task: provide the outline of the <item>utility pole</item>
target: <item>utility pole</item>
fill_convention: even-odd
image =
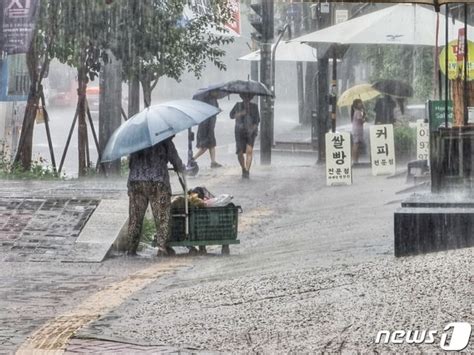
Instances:
[[[273,91],[272,82],[271,48],[274,32],[274,0],[258,0],[251,3],[250,7],[255,11],[256,15],[250,18],[250,23],[261,37],[261,47],[260,52],[261,56],[260,65],[260,81]],[[272,133],[272,114],[273,106],[271,97],[265,96],[261,98],[260,111],[261,120],[260,127],[260,159],[262,165],[271,165]]]
[[[272,86],[272,73],[271,48],[274,32],[274,4],[273,0],[262,0],[262,18],[263,32],[262,30],[263,40],[261,50],[261,60],[260,64],[261,82],[271,89],[274,93],[274,89]],[[264,95],[261,100],[261,125],[260,160],[262,165],[271,165],[271,152],[273,141],[272,132],[273,102],[273,98]]]
[[[325,162],[325,135],[328,129],[329,113],[329,107],[330,103],[329,98],[329,52],[327,45],[324,51],[324,46],[318,46],[318,69],[316,78],[317,94],[317,110],[312,116],[312,129],[317,137],[318,153],[318,164],[321,164]],[[332,4],[328,3],[319,3],[312,6],[312,17],[317,19],[317,30],[319,30],[330,26],[332,22],[331,9]]]

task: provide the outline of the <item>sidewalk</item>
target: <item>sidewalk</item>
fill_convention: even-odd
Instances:
[[[449,321],[472,321],[472,248],[411,258],[397,259],[393,258],[393,213],[404,197],[396,194],[406,186],[404,178],[372,177],[369,168],[355,169],[353,186],[325,187],[324,167],[315,166],[311,159],[278,158],[272,166],[253,166],[250,182],[241,180],[239,167],[234,165],[219,169],[202,168],[198,177],[188,179],[189,186],[205,186],[217,194],[230,193],[245,212],[239,217],[239,237],[242,245],[232,246],[230,257],[220,257],[219,248],[209,248],[210,255],[199,257],[182,256],[166,260],[145,256],[137,258],[114,257],[100,264],[20,261],[15,263],[0,261],[0,281],[4,287],[0,291],[0,350],[9,352],[20,346],[74,352],[98,353],[235,352],[297,352],[378,351],[413,352],[409,346],[374,346],[374,333],[382,329],[441,328]],[[114,181],[42,183],[7,182],[0,187],[0,196],[51,198],[77,197],[118,201],[126,196],[126,180]],[[437,347],[426,345],[415,351],[440,351]]]
[[[371,176],[370,169],[356,169],[353,186],[326,187],[323,169],[307,166],[289,169],[284,167],[257,167],[252,182],[236,184],[227,182],[219,186],[230,190],[244,207],[239,233],[242,245],[234,247],[230,258],[208,256],[193,259],[193,268],[180,271],[171,278],[153,282],[115,310],[77,332],[72,344],[87,345],[90,338],[139,345],[150,350],[162,346],[197,352],[341,352],[389,352],[440,351],[438,343],[413,346],[409,344],[374,344],[377,331],[388,329],[443,329],[446,324],[453,321],[473,322],[471,295],[472,287],[472,272],[470,264],[473,248],[410,258],[394,259],[393,254],[393,213],[403,197],[395,194],[405,186],[403,177],[389,179]]]

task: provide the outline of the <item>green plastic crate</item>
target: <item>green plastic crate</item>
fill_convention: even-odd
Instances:
[[[229,205],[224,207],[216,207],[194,208],[189,208],[189,237],[188,241],[205,241],[228,240],[236,240],[238,232],[238,215],[241,210],[240,206]],[[172,216],[175,215],[184,215],[184,209],[171,209],[172,218],[171,235],[170,242],[186,241],[185,234],[185,219],[180,216]]]

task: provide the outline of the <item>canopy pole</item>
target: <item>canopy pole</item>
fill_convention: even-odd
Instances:
[[[464,3],[464,74],[463,91],[464,111],[464,124],[465,126],[468,122],[468,95],[467,80],[468,72],[467,68],[468,62],[468,39],[467,41],[468,36],[467,19],[467,14],[468,8],[467,3]]]
[[[448,67],[449,37],[448,35],[449,27],[448,23],[449,19],[449,5],[450,4],[446,3],[445,26],[445,60],[445,128],[448,128],[448,98],[449,82]]]
[[[434,76],[434,80],[435,86],[433,90],[434,94],[433,98],[434,97],[438,96],[441,100],[441,80],[439,64],[439,12],[437,12],[436,25],[436,39],[434,56],[435,56]],[[438,95],[436,95],[436,94],[439,89]]]

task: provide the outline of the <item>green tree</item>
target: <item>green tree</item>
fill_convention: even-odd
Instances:
[[[144,104],[148,107],[151,103],[151,94],[161,77],[166,76],[178,80],[184,72],[193,72],[198,78],[208,61],[222,70],[226,69],[222,59],[225,54],[222,45],[232,42],[232,38],[224,35],[224,24],[229,18],[229,12],[225,0],[214,0],[209,2],[209,12],[198,14],[187,21],[183,16],[187,0],[118,0],[115,5],[118,9],[120,20],[115,32],[116,36],[111,43],[111,48],[116,57],[122,60],[125,77],[130,80],[137,77],[142,85]]]
[[[116,19],[115,7],[107,6],[104,0],[54,0],[61,8],[61,15],[59,23],[59,32],[53,46],[52,51],[53,56],[63,63],[76,68],[78,85],[77,93],[78,97],[76,112],[78,123],[78,150],[79,176],[85,176],[87,172],[87,155],[88,143],[86,117],[87,109],[86,90],[89,82],[98,77],[102,62],[107,61],[106,50],[111,39]]]
[[[45,0],[40,2],[38,18],[31,44],[26,56],[27,65],[30,79],[30,88],[17,152],[14,160],[15,164],[26,170],[31,169],[33,137],[35,118],[41,97],[44,95],[43,91],[42,82],[47,72],[52,56],[52,48],[57,37],[59,29],[59,19],[61,16],[61,11],[56,1],[51,0],[49,1]]]
[[[400,46],[396,45],[380,45],[376,46],[368,46],[362,50],[362,58],[366,58],[372,66],[371,82],[383,79],[394,79],[404,81],[413,85],[415,98],[420,101],[424,101],[432,97],[433,89],[433,49],[428,47]]]

